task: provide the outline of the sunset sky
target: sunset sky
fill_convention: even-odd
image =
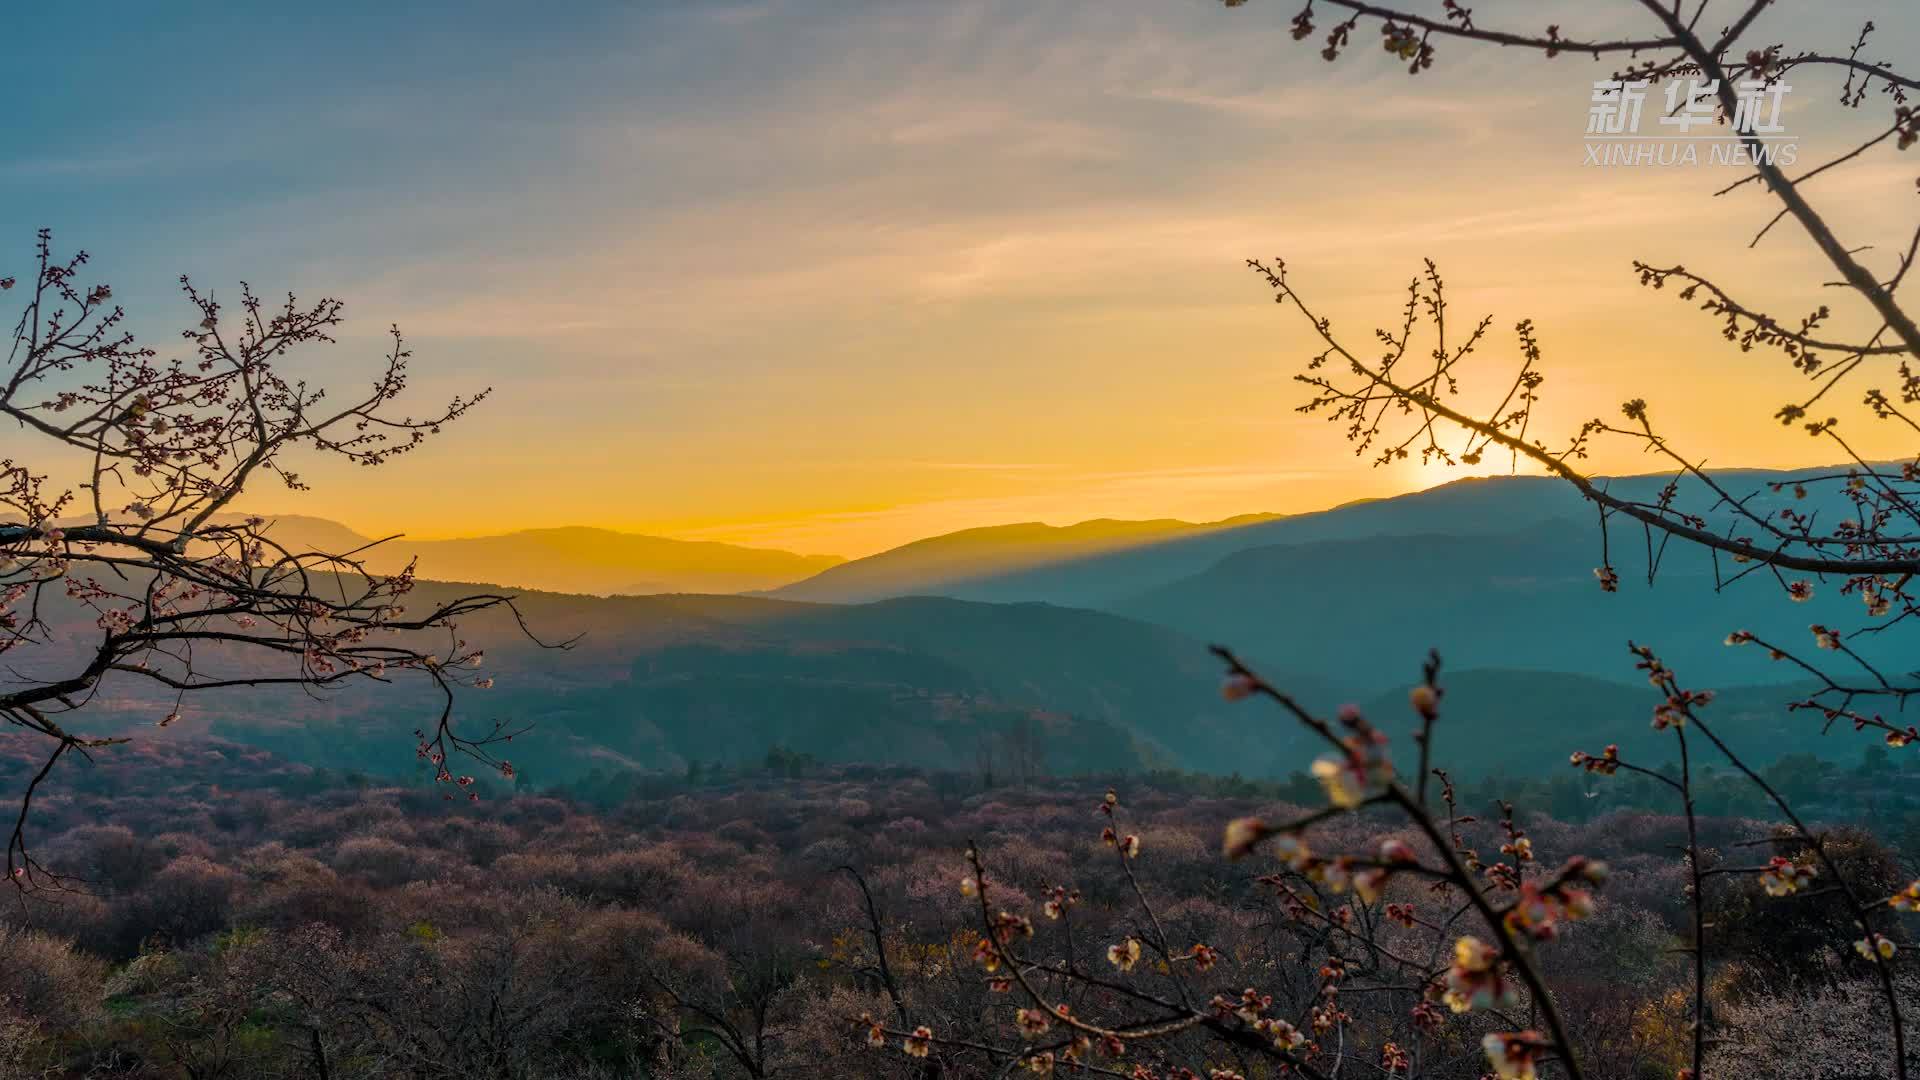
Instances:
[[[1548,354],[1542,432],[1556,434],[1641,395],[1714,465],[1797,465],[1834,456],[1768,416],[1799,389],[1784,362],[1727,346],[1710,320],[1635,283],[1630,259],[1683,262],[1795,317],[1826,300],[1857,325],[1791,222],[1748,251],[1773,208],[1755,188],[1712,199],[1737,169],[1585,168],[1582,147],[1591,86],[1612,64],[1445,44],[1434,71],[1410,79],[1366,31],[1338,65],[1286,33],[1298,0],[1226,9],[1213,0],[1043,0],[766,3],[321,5],[234,20],[225,4],[36,5],[10,13],[0,51],[0,276],[25,271],[36,226],[90,252],[147,337],[170,349],[185,315],[172,280],[343,296],[353,321],[340,346],[308,355],[308,374],[356,388],[378,365],[378,333],[395,321],[411,336],[422,399],[493,384],[497,397],[432,446],[379,471],[313,469],[314,493],[254,492],[254,508],[332,516],[363,531],[442,536],[574,523],[855,556],[933,533],[992,523],[1298,511],[1431,485],[1453,474],[1356,462],[1337,428],[1297,415],[1293,375],[1313,350],[1297,317],[1277,310],[1242,260],[1280,255],[1355,346],[1396,315],[1406,281],[1430,255],[1455,287],[1455,317],[1495,316],[1488,382],[1511,374],[1513,322],[1534,318]],[[1882,267],[1901,238],[1864,232],[1863,210],[1912,203],[1920,158],[1885,148],[1811,189],[1846,239]],[[1811,164],[1886,121],[1888,105],[1838,109],[1836,83],[1811,78],[1788,99],[1786,120]],[[1775,14],[1758,35],[1842,52],[1880,4],[1820,4],[1818,16]],[[1598,33],[1619,26],[1565,4],[1484,2],[1479,20]],[[1852,389],[1834,407],[1866,453],[1911,452],[1858,414]],[[1875,56],[1920,51],[1883,30]],[[1628,456],[1599,466],[1628,472],[1653,463]]]

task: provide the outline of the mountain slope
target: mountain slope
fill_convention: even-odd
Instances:
[[[813,556],[713,542],[680,540],[587,527],[529,529],[498,535],[431,540],[398,537],[368,548],[375,541],[333,521],[300,515],[271,517],[267,535],[292,548],[337,553],[360,549],[373,573],[392,573],[416,557],[420,576],[437,580],[485,582],[511,587],[594,595],[635,595],[665,593],[737,593],[770,589],[814,575],[844,561],[834,556]]]
[[[1229,772],[1241,764],[1243,738],[1217,691],[1218,671],[1201,644],[1160,627],[1109,614],[1041,605],[990,605],[929,597],[847,607],[732,596],[588,597],[529,591],[517,600],[525,622],[549,642],[579,638],[566,649],[543,648],[523,635],[511,612],[491,609],[461,621],[459,636],[486,648],[485,673],[498,680],[495,690],[459,693],[454,718],[469,731],[485,731],[497,720],[534,729],[514,744],[511,756],[550,783],[600,769],[683,769],[690,760],[754,761],[777,745],[829,759],[973,769],[981,759],[1068,772],[1165,767]],[[177,731],[205,730],[321,763],[381,771],[412,768],[413,729],[434,721],[441,704],[424,680],[403,678],[390,688],[351,684],[311,696],[283,689],[237,688],[180,702]],[[173,699],[137,676],[113,672],[105,680],[86,725],[90,733],[135,733],[140,741],[164,737],[150,726],[175,708]],[[196,652],[196,668],[221,675],[288,675],[298,658],[235,656],[210,646]],[[65,670],[80,661],[83,638],[63,632],[45,648],[15,659],[38,670]],[[421,581],[407,604],[423,608],[468,592],[468,586]],[[84,616],[69,610],[48,612],[73,629]]]
[[[851,603],[906,595],[945,595],[973,599],[1033,599],[1072,604],[1085,598],[1083,591],[1102,594],[1116,571],[1103,567],[1094,580],[1076,582],[1075,565],[1105,556],[1125,563],[1126,555],[1181,539],[1226,532],[1271,519],[1271,515],[1253,515],[1201,524],[1169,519],[1128,521],[1103,519],[1062,526],[1028,523],[970,529],[920,540],[873,556],[841,564],[814,577],[773,591],[772,595],[787,599]],[[1029,591],[1022,582],[1035,575],[1067,579]]]
[[[812,744],[788,745],[854,760],[904,760],[883,752],[910,733],[1014,711],[1042,711],[1058,734],[1048,758],[1055,769],[1076,770],[1130,763],[1232,771],[1242,747],[1230,710],[1217,696],[1218,670],[1200,643],[1160,627],[1102,613],[1037,604],[993,605],[936,598],[914,598],[851,606],[807,604],[742,597],[686,597],[609,599],[594,621],[617,617],[619,641],[591,629],[581,648],[630,658],[625,673],[558,707],[603,716],[653,719],[697,713],[709,719],[686,731],[707,744],[709,757],[762,754],[775,731],[801,713],[825,714]],[[527,617],[567,634],[576,626],[534,598]],[[969,767],[975,747],[945,743],[951,752],[943,767]],[[867,687],[866,703],[822,708],[849,687]],[[535,713],[548,707],[537,690],[525,706]],[[746,684],[783,691],[742,696]],[[673,741],[674,753],[690,754],[687,741]],[[661,700],[670,687],[678,697],[676,706]],[[937,763],[910,755],[912,763]]]
[[[1789,603],[1772,579],[1753,578],[1716,592],[1708,553],[1685,548],[1666,553],[1654,585],[1646,584],[1644,547],[1616,535],[1611,559],[1622,580],[1618,593],[1599,589],[1592,570],[1601,561],[1598,529],[1586,521],[1560,519],[1493,536],[1412,535],[1271,546],[1237,553],[1198,575],[1155,588],[1116,606],[1121,612],[1206,640],[1226,642],[1245,652],[1350,685],[1365,685],[1382,672],[1410,675],[1429,648],[1437,648],[1455,668],[1495,667],[1558,671],[1628,682],[1638,681],[1626,644],[1630,639],[1652,646],[1691,684],[1704,686],[1780,682],[1805,675],[1790,665],[1769,662],[1761,649],[1725,647],[1725,635],[1740,628],[1811,652],[1810,622],[1852,625],[1864,614],[1859,598],[1842,596],[1836,584],[1820,587],[1808,603]],[[1892,634],[1854,640],[1859,653],[1896,671],[1912,666]]]
[[[1163,768],[1281,778],[1305,768],[1324,748],[1271,709],[1220,701],[1218,668],[1196,638],[1132,618],[1042,604],[996,605],[932,597],[834,606],[737,596],[586,597],[527,592],[519,604],[528,624],[550,641],[584,635],[568,650],[546,649],[527,639],[506,610],[463,620],[460,635],[483,646],[496,690],[459,693],[454,718],[470,734],[499,722],[532,728],[504,750],[539,787],[600,774],[684,769],[695,761],[755,762],[776,746],[828,760],[915,765],[1009,775]],[[1720,688],[1721,729],[1763,762],[1795,748],[1852,761],[1858,740],[1806,740],[1818,725],[1782,710],[1794,687],[1738,685],[1792,674],[1754,650],[1704,646],[1724,666],[1710,679],[1685,641],[1704,620],[1691,614],[1631,630],[1577,605],[1577,596],[1617,602],[1635,593],[1599,594],[1577,550],[1554,560],[1526,554],[1566,550],[1573,524],[1557,523],[1502,539],[1436,537],[1265,549],[1236,556],[1194,581],[1155,591],[1154,602],[1175,605],[1257,659],[1271,678],[1324,715],[1343,701],[1360,701],[1385,728],[1403,734],[1410,723],[1404,687],[1427,645],[1440,644],[1448,658],[1443,752],[1462,776],[1559,768],[1570,748],[1597,749],[1608,741],[1660,761],[1662,743],[1646,729],[1651,697],[1635,680],[1623,643],[1629,633],[1660,644],[1692,684]],[[197,731],[271,749],[310,763],[392,775],[414,769],[412,732],[437,718],[441,701],[418,680],[305,695],[287,689],[241,688],[181,702],[184,719],[163,733],[152,726],[177,705],[134,674],[110,673],[78,729],[89,735],[132,734],[139,747]],[[46,647],[13,658],[22,670],[69,671],[84,649],[79,613],[63,597],[48,610],[61,630]],[[422,581],[409,604],[428,605],[468,592],[468,586]],[[224,657],[210,648],[195,655],[205,674],[225,673]],[[1525,669],[1532,662],[1589,668],[1587,674]],[[1397,557],[1403,573],[1375,579],[1367,574]],[[286,675],[257,661],[247,671]]]
[[[994,602],[1037,601],[1114,610],[1145,590],[1199,573],[1236,552],[1271,546],[1408,535],[1489,536],[1563,517],[1592,523],[1595,510],[1569,484],[1554,478],[1521,476],[1465,479],[1408,495],[1350,503],[1323,511],[1284,516],[1257,515],[1199,526],[1176,522],[1092,523],[1060,529],[1034,524],[974,530],[934,537],[840,565],[815,577],[774,591],[780,597],[845,603],[908,595],[937,595]],[[1666,474],[1607,480],[1613,494],[1651,502],[1672,479]],[[1712,474],[1733,491],[1744,492],[1807,473],[1728,470]],[[1793,495],[1763,492],[1747,505],[1761,514],[1792,502]],[[1703,507],[1712,501],[1697,480],[1680,481],[1681,496]],[[1706,515],[1715,526],[1726,524],[1726,512]],[[1125,524],[1144,526],[1129,533],[1113,528]],[[1829,508],[1844,517],[1849,512],[1837,503]],[[1818,497],[1798,507],[1813,509]]]

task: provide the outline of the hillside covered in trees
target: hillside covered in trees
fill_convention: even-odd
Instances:
[[[1920,664],[1920,319],[1910,312],[1920,24],[1879,0],[1491,0],[835,3],[328,4],[254,11],[110,2],[10,10],[0,40],[0,242],[0,302],[12,306],[0,390],[0,1080],[1093,1080],[1907,1080],[1920,1074]]]
[[[601,809],[554,794],[443,804],[431,790],[356,781],[229,744],[183,741],[104,763],[45,809],[45,850],[88,888],[32,902],[33,921],[1,930],[11,962],[0,970],[0,1031],[15,1064],[55,1055],[77,1075],[282,1077],[509,1076],[900,1075],[900,1054],[872,1052],[851,1017],[891,1010],[876,966],[883,950],[905,1007],[945,1029],[997,1000],[970,972],[979,935],[958,886],[970,843],[1003,870],[1003,887],[1039,899],[1061,884],[1080,890],[1072,927],[1088,951],[1133,931],[1097,832],[1104,779],[982,789],[971,775],[784,762],[659,785]],[[1594,1032],[1581,1048],[1606,1076],[1669,1076],[1686,1058],[1686,1034],[1666,1002],[1686,987],[1684,872],[1669,853],[1687,827],[1676,815],[1612,808],[1576,822],[1531,812],[1521,822],[1545,862],[1579,850],[1613,867],[1603,914],[1571,929],[1552,954],[1564,1009]],[[1207,980],[1226,992],[1288,970],[1310,939],[1265,917],[1280,859],[1230,865],[1218,859],[1218,822],[1252,813],[1282,819],[1320,801],[1310,781],[1300,806],[1277,790],[1168,777],[1118,779],[1141,839],[1140,882],[1174,936],[1209,943],[1223,957]],[[1855,1059],[1871,1007],[1864,961],[1835,956],[1820,936],[1831,902],[1774,908],[1751,879],[1718,889],[1711,910],[1730,927],[1727,959],[1718,969],[1726,1059],[1771,1071]],[[1889,889],[1912,873],[1920,848],[1894,852],[1861,832],[1839,832],[1848,870]],[[1762,820],[1715,815],[1699,822],[1703,844],[1730,859],[1773,834]],[[1479,1076],[1477,1033],[1454,1029],[1421,1053],[1431,1075]],[[1815,987],[1826,1010],[1819,1028],[1782,1027],[1775,996],[1792,986]],[[1367,1056],[1413,1032],[1375,1026],[1352,1032],[1347,1052]],[[1500,832],[1492,820],[1469,829],[1474,845],[1492,851]],[[1364,818],[1341,827],[1359,837],[1377,827]],[[1311,1001],[1313,981],[1279,985]]]

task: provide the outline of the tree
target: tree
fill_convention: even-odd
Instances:
[[[1859,959],[1841,947],[1851,928],[1851,915],[1843,901],[1846,892],[1836,889],[1806,896],[1791,904],[1772,903],[1765,887],[1771,880],[1745,877],[1709,895],[1706,919],[1721,930],[1719,948],[1744,968],[1738,973],[1746,983],[1770,984],[1774,987],[1839,983]],[[1823,846],[1838,872],[1838,880],[1863,894],[1883,896],[1900,891],[1904,883],[1895,854],[1865,829],[1844,827],[1822,833]],[[1804,840],[1787,830],[1776,830],[1772,853],[1804,869],[1812,862]],[[1892,928],[1889,934],[1904,945],[1904,936]]]
[[[276,686],[314,692],[347,684],[423,680],[443,701],[437,719],[420,730],[418,751],[445,784],[469,788],[473,778],[453,775],[448,757],[461,752],[509,776],[513,768],[489,749],[512,732],[502,725],[471,735],[454,730],[455,688],[492,685],[478,670],[482,653],[458,635],[461,617],[514,603],[507,595],[482,593],[406,608],[415,583],[411,565],[391,576],[366,572],[362,551],[316,552],[283,547],[260,519],[223,513],[255,481],[273,477],[292,490],[305,490],[295,459],[300,452],[374,467],[394,460],[467,413],[487,390],[418,416],[395,411],[407,385],[410,354],[396,326],[382,366],[367,390],[340,400],[283,371],[291,353],[332,342],[344,315],[342,301],[268,303],[243,283],[233,311],[183,277],[179,283],[193,320],[181,334],[186,356],[168,360],[130,334],[109,285],[83,281],[88,255],[56,256],[49,231],[40,232],[29,278],[0,277],[0,289],[26,294],[0,385],[0,414],[37,442],[41,455],[0,458],[0,505],[17,520],[0,526],[0,655],[17,671],[58,671],[0,688],[0,717],[47,740],[47,758],[22,795],[6,853],[9,877],[24,888],[53,879],[28,851],[26,828],[33,796],[64,755],[88,756],[129,739],[87,735],[75,722],[112,685],[156,688],[176,703],[156,723],[167,727],[188,695],[245,686]]]
[[[1920,434],[1920,419],[1906,411],[1920,399],[1920,330],[1898,294],[1920,250],[1920,226],[1899,229],[1892,243],[1847,243],[1839,239],[1807,194],[1810,181],[1890,142],[1902,151],[1920,140],[1920,115],[1905,103],[1920,82],[1866,56],[1875,26],[1869,22],[1845,56],[1748,42],[1756,22],[1773,0],[1749,0],[1717,36],[1702,30],[1709,2],[1684,17],[1678,5],[1638,0],[1651,25],[1646,36],[1587,39],[1550,25],[1543,34],[1482,26],[1458,0],[1447,0],[1442,20],[1354,0],[1313,0],[1293,20],[1296,39],[1316,34],[1315,3],[1350,14],[1327,30],[1323,57],[1336,60],[1362,22],[1378,25],[1388,52],[1409,62],[1413,75],[1432,67],[1437,40],[1462,39],[1536,51],[1545,55],[1627,56],[1629,65],[1611,75],[1614,86],[1676,84],[1727,120],[1749,116],[1742,100],[1793,75],[1842,72],[1841,105],[1860,110],[1872,94],[1892,107],[1884,129],[1843,155],[1789,178],[1748,119],[1734,128],[1753,170],[1717,195],[1758,183],[1781,207],[1752,240],[1757,245],[1781,221],[1791,217],[1822,254],[1819,285],[1839,284],[1855,310],[1836,312],[1825,299],[1809,299],[1805,316],[1788,316],[1744,304],[1732,290],[1678,263],[1634,262],[1632,270],[1644,287],[1673,292],[1722,324],[1723,335],[1744,351],[1779,354],[1808,388],[1780,407],[1772,419],[1802,428],[1849,465],[1772,489],[1812,503],[1771,513],[1753,506],[1764,490],[1733,491],[1655,423],[1653,405],[1638,397],[1622,404],[1618,421],[1596,417],[1553,445],[1531,429],[1546,377],[1537,326],[1529,319],[1516,323],[1517,364],[1495,406],[1479,411],[1461,402],[1462,385],[1477,382],[1469,362],[1486,345],[1491,315],[1458,332],[1439,269],[1430,259],[1410,282],[1395,326],[1377,330],[1365,349],[1338,333],[1298,287],[1284,260],[1248,260],[1282,305],[1302,315],[1321,346],[1296,378],[1310,393],[1300,410],[1344,425],[1356,451],[1383,465],[1418,453],[1422,461],[1472,465],[1498,453],[1568,482],[1596,507],[1600,528],[1599,588],[1615,591],[1620,577],[1609,556],[1611,532],[1623,524],[1643,534],[1652,578],[1672,544],[1708,550],[1722,588],[1752,576],[1770,578],[1788,600],[1804,601],[1834,578],[1841,594],[1861,598],[1867,620],[1859,630],[1812,626],[1815,649],[1842,657],[1846,671],[1831,671],[1798,649],[1730,628],[1729,645],[1756,645],[1819,681],[1819,689],[1793,706],[1879,733],[1895,748],[1920,739],[1920,728],[1890,720],[1871,703],[1897,705],[1920,691],[1920,677],[1883,673],[1848,644],[1861,635],[1882,634],[1920,614],[1910,581],[1920,569],[1920,458],[1891,464],[1866,462],[1843,434],[1839,418],[1811,419],[1813,409],[1843,382],[1852,387],[1881,373],[1892,378],[1891,390],[1877,380],[1860,391],[1859,407],[1868,418]],[[1625,443],[1669,464],[1675,478],[1650,499],[1624,496],[1582,467],[1601,439]],[[1834,327],[1861,318],[1867,330],[1854,334]],[[1886,265],[1869,268],[1868,252]]]
[[[1893,245],[1841,241],[1808,196],[1809,181],[1884,146],[1920,142],[1920,116],[1905,103],[1920,82],[1868,57],[1870,23],[1840,56],[1752,41],[1771,0],[1637,0],[1647,29],[1616,37],[1483,26],[1462,0],[1444,0],[1435,16],[1354,0],[1308,0],[1293,18],[1294,38],[1315,37],[1319,12],[1336,11],[1320,55],[1340,59],[1364,24],[1416,76],[1435,64],[1436,47],[1451,38],[1556,56],[1620,57],[1613,94],[1658,84],[1679,88],[1730,126],[1753,171],[1721,193],[1756,184],[1780,205],[1754,242],[1790,217],[1820,252],[1823,295],[1802,318],[1761,309],[1679,262],[1635,262],[1637,278],[1654,289],[1672,287],[1744,350],[1779,354],[1808,385],[1773,418],[1798,425],[1849,464],[1775,488],[1796,502],[1779,512],[1735,491],[1657,425],[1644,398],[1551,444],[1536,433],[1544,351],[1533,321],[1515,324],[1518,360],[1479,409],[1463,402],[1471,362],[1487,346],[1491,315],[1463,331],[1430,259],[1392,322],[1362,341],[1337,333],[1282,260],[1248,260],[1279,303],[1302,316],[1317,345],[1297,378],[1308,390],[1302,410],[1343,427],[1358,455],[1477,465],[1492,453],[1572,484],[1596,509],[1601,590],[1618,591],[1612,534],[1624,525],[1640,535],[1651,579],[1672,547],[1709,552],[1722,588],[1753,575],[1802,602],[1834,581],[1864,604],[1863,626],[1811,626],[1814,652],[1729,627],[1728,642],[1800,667],[1817,688],[1792,707],[1875,732],[1890,748],[1920,740],[1881,708],[1920,694],[1920,676],[1884,672],[1851,643],[1920,615],[1920,458],[1890,465],[1865,461],[1836,420],[1810,412],[1840,384],[1862,384],[1860,407],[1872,421],[1920,432],[1920,329],[1897,293],[1920,252],[1920,228],[1898,230]],[[1109,1075],[1242,1077],[1251,1065],[1325,1077],[1362,1052],[1386,1075],[1427,1074],[1454,1067],[1443,1060],[1459,1030],[1435,1004],[1469,1016],[1502,1080],[1531,1080],[1545,1069],[1579,1080],[1592,1033],[1574,1033],[1535,950],[1590,913],[1598,864],[1575,856],[1557,871],[1530,871],[1531,842],[1501,804],[1501,859],[1482,859],[1465,837],[1451,784],[1430,768],[1440,688],[1435,656],[1411,701],[1422,721],[1411,775],[1396,772],[1383,733],[1356,711],[1317,714],[1221,648],[1230,699],[1265,697],[1330,748],[1315,766],[1327,807],[1282,823],[1242,818],[1225,830],[1230,855],[1278,843],[1286,871],[1266,876],[1277,906],[1302,937],[1269,983],[1206,998],[1219,949],[1168,934],[1130,866],[1139,838],[1108,828],[1118,870],[1139,897],[1138,929],[1108,948],[1112,969],[1075,962],[1005,895],[976,848],[962,887],[977,898],[985,979],[1014,997],[1023,1040],[994,1031],[915,1029],[862,1018],[872,1045],[1050,1073],[1059,1061]],[[1831,897],[1823,930],[1864,969],[1877,1000],[1874,1059],[1905,1078],[1910,1057],[1895,976],[1893,912],[1920,909],[1920,889],[1847,873],[1845,842],[1809,828],[1781,792],[1747,764],[1708,719],[1713,692],[1689,687],[1646,645],[1627,643],[1658,699],[1653,726],[1672,734],[1679,769],[1656,770],[1620,759],[1617,747],[1571,753],[1575,766],[1597,777],[1624,772],[1666,792],[1681,808],[1690,930],[1680,1077],[1701,1078],[1719,1038],[1710,959],[1727,929],[1707,922],[1707,897],[1725,879],[1760,885],[1768,901],[1792,904],[1794,893]],[[1841,102],[1857,110],[1873,95],[1890,107],[1884,128],[1847,152],[1790,178],[1757,132],[1742,97],[1828,70],[1844,78]],[[1702,799],[1731,800],[1695,755],[1713,752],[1783,820],[1776,842],[1793,846],[1761,866],[1733,865],[1700,840]],[[1675,476],[1651,496],[1622,492],[1585,468],[1601,439],[1623,441],[1669,463]],[[1388,833],[1376,849],[1325,848],[1307,836],[1348,814],[1390,812],[1415,828],[1413,841]],[[1319,965],[1318,981],[1277,985]]]
[[[1920,227],[1897,227],[1887,246],[1842,241],[1809,196],[1809,182],[1888,143],[1903,151],[1920,139],[1920,116],[1906,102],[1920,82],[1868,57],[1874,24],[1867,23],[1844,56],[1756,41],[1754,28],[1773,0],[1723,5],[1730,18],[1717,32],[1703,21],[1711,5],[1638,0],[1649,29],[1643,36],[1591,37],[1550,25],[1543,33],[1481,25],[1459,0],[1446,0],[1440,19],[1358,0],[1319,0],[1345,16],[1327,30],[1322,56],[1337,60],[1363,22],[1378,26],[1385,48],[1417,74],[1433,65],[1438,40],[1469,40],[1528,50],[1553,58],[1567,53],[1626,58],[1611,78],[1615,93],[1667,83],[1729,124],[1753,168],[1719,195],[1757,183],[1780,207],[1751,241],[1757,244],[1789,217],[1821,253],[1820,285],[1837,285],[1851,310],[1838,315],[1825,299],[1808,300],[1806,316],[1786,315],[1741,301],[1736,290],[1676,262],[1635,261],[1632,269],[1643,285],[1697,304],[1741,350],[1778,354],[1807,385],[1773,415],[1781,424],[1798,425],[1850,464],[1791,484],[1795,501],[1824,494],[1823,506],[1766,511],[1754,508],[1761,491],[1731,491],[1654,420],[1654,408],[1638,397],[1622,404],[1619,421],[1596,417],[1552,446],[1530,430],[1545,374],[1533,321],[1516,324],[1519,362],[1496,406],[1479,412],[1459,402],[1468,359],[1483,345],[1491,316],[1450,339],[1444,281],[1431,259],[1411,282],[1397,327],[1376,331],[1377,355],[1349,344],[1297,289],[1284,262],[1248,261],[1282,304],[1298,311],[1323,346],[1296,378],[1310,390],[1303,410],[1345,425],[1357,451],[1383,463],[1408,457],[1473,464],[1492,452],[1528,463],[1571,484],[1596,508],[1600,529],[1599,588],[1615,591],[1620,577],[1609,555],[1611,530],[1623,522],[1643,535],[1651,580],[1673,542],[1711,552],[1716,583],[1724,588],[1751,575],[1770,578],[1786,599],[1803,602],[1838,578],[1838,592],[1864,601],[1864,625],[1852,631],[1815,623],[1810,630],[1816,650],[1844,658],[1838,671],[1789,646],[1730,626],[1727,644],[1756,646],[1817,680],[1819,688],[1790,707],[1880,733],[1891,748],[1920,741],[1920,728],[1887,719],[1880,702],[1897,708],[1920,690],[1920,675],[1886,674],[1849,644],[1863,635],[1884,634],[1920,613],[1920,601],[1908,588],[1920,565],[1920,459],[1888,464],[1866,461],[1842,433],[1839,418],[1810,412],[1841,383],[1860,388],[1859,407],[1869,419],[1920,432],[1908,409],[1920,399],[1920,328],[1898,294],[1920,251]],[[1859,110],[1872,94],[1890,108],[1883,128],[1845,153],[1790,178],[1765,144],[1743,97],[1779,86],[1790,74],[1840,73],[1842,107]],[[1582,465],[1599,439],[1622,440],[1669,463],[1675,478],[1649,500],[1618,495]],[[1877,899],[1846,892],[1850,923],[1863,936],[1888,1006],[1895,1072],[1905,1076],[1904,1032],[1892,968],[1871,946]],[[1735,759],[1733,763],[1769,796],[1831,877],[1836,865],[1774,790]],[[1694,993],[1694,1074],[1704,1058],[1705,988]],[[1678,698],[1666,706],[1685,753],[1684,729],[1699,702]],[[1635,648],[1656,687],[1678,692],[1678,684],[1647,650]],[[1313,0],[1292,21],[1297,40],[1317,33]],[[1695,793],[1684,781],[1678,791],[1692,820]],[[1695,729],[1732,758],[1709,728]],[[1695,957],[1707,947],[1696,923]],[[1892,376],[1891,391],[1874,377]]]

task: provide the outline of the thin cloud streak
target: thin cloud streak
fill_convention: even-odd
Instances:
[[[322,469],[302,511],[455,533],[507,522],[803,534],[841,554],[978,520],[1201,516],[1302,508],[1409,486],[1409,477],[1366,470],[1336,431],[1294,414],[1293,371],[1318,348],[1304,329],[1279,317],[1242,259],[1284,255],[1324,314],[1357,336],[1395,314],[1404,282],[1431,256],[1448,276],[1458,311],[1495,316],[1492,364],[1512,349],[1504,328],[1534,317],[1553,361],[1542,424],[1577,424],[1596,400],[1626,400],[1651,379],[1676,402],[1728,385],[1699,432],[1716,460],[1793,455],[1741,410],[1771,412],[1777,391],[1688,308],[1642,294],[1630,261],[1693,249],[1737,250],[1765,218],[1757,198],[1708,199],[1717,171],[1583,169],[1579,147],[1593,70],[1570,62],[1512,68],[1509,57],[1461,46],[1417,80],[1366,48],[1332,66],[1289,37],[1283,13],[1139,0],[960,0],[934,5],[758,3],[578,6],[566,20],[501,8],[490,20],[449,20],[433,9],[339,8],[269,33],[206,18],[184,35],[233,59],[219,77],[190,73],[160,101],[99,78],[54,110],[20,85],[17,149],[0,155],[0,230],[25,240],[39,223],[89,222],[80,240],[139,317],[175,313],[174,275],[343,294],[358,332],[315,370],[358,372],[381,325],[398,321],[416,345],[423,394],[495,384],[501,392],[466,424],[379,479]],[[178,45],[133,16],[77,40],[76,72],[135,72]],[[1855,208],[1910,190],[1911,173],[1891,157],[1816,182],[1845,234]],[[1792,292],[1796,236],[1785,227],[1737,263],[1758,304]],[[43,40],[66,15],[40,11],[21,40]],[[1556,2],[1539,14],[1589,24],[1582,5]],[[1806,138],[1835,145],[1860,112]]]

